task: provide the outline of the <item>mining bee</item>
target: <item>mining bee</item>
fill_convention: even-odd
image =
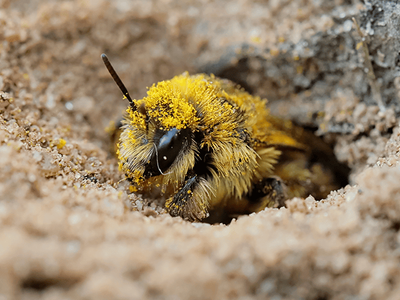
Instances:
[[[102,58],[109,72],[129,103],[122,125],[117,150],[120,168],[131,182],[134,189],[141,193],[159,188],[165,199],[165,209],[173,216],[178,216],[191,221],[203,220],[213,214],[217,216],[257,212],[267,207],[279,207],[284,205],[284,201],[293,197],[306,197],[311,194],[317,199],[325,198],[329,192],[342,186],[347,182],[347,175],[336,160],[330,148],[314,135],[289,121],[271,115],[266,106],[267,100],[251,95],[231,81],[210,75],[202,74],[190,75],[186,72],[169,80],[159,82],[148,89],[147,96],[138,100],[133,100],[109,61],[106,55],[102,53]]]

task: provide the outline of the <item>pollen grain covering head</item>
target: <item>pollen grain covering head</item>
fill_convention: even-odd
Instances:
[[[313,135],[287,121],[271,116],[266,106],[267,101],[251,95],[230,81],[203,74],[191,75],[186,73],[156,84],[149,88],[147,96],[139,100],[132,100],[124,86],[105,55],[102,55],[108,69],[119,87],[130,103],[124,119],[117,152],[121,169],[139,191],[145,191],[160,186],[166,197],[165,208],[172,216],[179,216],[192,221],[205,219],[209,216],[209,212],[217,214],[236,214],[256,212],[268,207],[283,206],[285,200],[292,197],[305,197],[311,194],[317,198],[323,198],[331,191],[346,182],[347,176],[335,159],[329,147]]]

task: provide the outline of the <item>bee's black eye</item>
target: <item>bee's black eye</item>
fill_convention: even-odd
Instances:
[[[145,173],[150,176],[154,176],[159,175],[167,171],[168,169],[173,163],[181,151],[182,151],[189,145],[190,129],[184,129],[180,130],[173,128],[167,131],[158,130],[154,137],[154,143],[156,148],[154,153],[150,161],[149,165],[147,165]]]

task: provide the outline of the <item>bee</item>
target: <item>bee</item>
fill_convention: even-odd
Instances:
[[[210,75],[202,74],[190,75],[186,72],[171,79],[159,82],[148,88],[147,96],[138,100],[133,100],[109,61],[106,55],[102,53],[102,58],[112,77],[129,103],[122,125],[117,151],[120,168],[131,182],[135,190],[142,192],[159,188],[165,198],[165,209],[173,216],[179,216],[190,221],[204,220],[212,214],[218,215],[225,214],[233,215],[260,211],[267,207],[282,207],[287,199],[312,195],[318,199],[326,197],[329,192],[342,186],[347,180],[347,176],[338,163],[329,147],[311,133],[295,125],[291,121],[272,116],[267,108],[267,100],[250,94],[233,82]]]

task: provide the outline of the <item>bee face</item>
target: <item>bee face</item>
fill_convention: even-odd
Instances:
[[[260,210],[268,206],[282,206],[285,198],[297,196],[304,197],[311,193],[318,197],[318,191],[325,190],[324,196],[332,189],[337,187],[333,173],[324,169],[321,162],[316,164],[311,145],[318,145],[312,138],[290,122],[271,116],[266,108],[266,101],[250,95],[229,81],[202,74],[191,76],[186,73],[154,85],[147,91],[147,96],[139,100],[132,100],[127,91],[107,60],[103,58],[111,74],[130,104],[126,112],[117,152],[120,164],[120,168],[135,185],[145,190],[160,186],[167,192],[166,209],[172,216],[180,216],[189,220],[201,220],[207,217],[209,210],[223,209],[231,213],[246,213]]]
[[[198,120],[194,106],[187,101],[183,100],[181,95],[166,82],[162,82],[155,86],[151,87],[148,92],[148,96],[140,100],[133,101],[135,107],[139,107],[139,109],[128,108],[124,123],[123,132],[120,139],[119,156],[122,169],[129,174],[131,179],[138,184],[150,177],[170,175],[164,178],[162,182],[181,182],[184,178],[184,171],[194,167],[195,154],[198,148],[194,138],[194,132],[198,130]]]

